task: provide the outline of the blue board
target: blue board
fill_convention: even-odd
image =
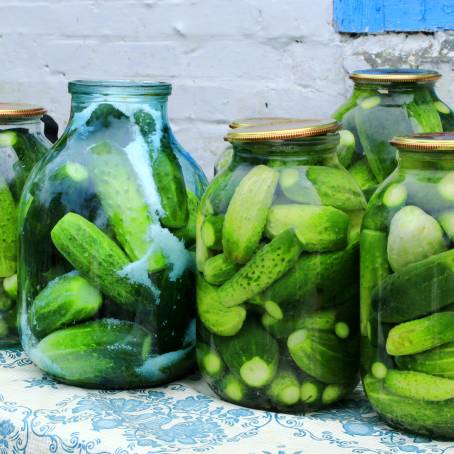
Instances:
[[[351,33],[376,33],[392,31],[409,32],[447,30],[454,30],[454,0],[334,0],[334,19],[336,30],[340,32]]]

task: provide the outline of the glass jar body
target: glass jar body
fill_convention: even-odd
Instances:
[[[0,348],[12,346],[19,343],[16,320],[17,320],[17,307],[16,303],[17,293],[17,241],[16,237],[17,227],[17,208],[26,179],[37,161],[43,157],[51,145],[42,133],[42,125],[39,118],[21,118],[16,119],[0,119],[0,154],[1,160],[0,183],[1,204],[0,213],[2,219],[0,261],[0,278],[2,282],[0,289]]]
[[[64,382],[81,386],[103,388],[129,388],[153,385],[169,381],[185,373],[192,367],[195,341],[195,291],[193,281],[193,257],[190,251],[195,242],[195,212],[205,185],[205,177],[190,156],[178,145],[167,122],[166,109],[167,96],[153,96],[153,90],[143,95],[136,94],[134,85],[119,88],[102,87],[102,94],[73,93],[73,109],[68,127],[49,155],[35,170],[27,185],[21,205],[20,273],[19,277],[21,342],[32,360],[48,374]]]
[[[400,428],[426,435],[452,437],[454,433],[452,395],[447,391],[452,383],[452,328],[453,311],[451,306],[454,277],[452,273],[454,193],[452,183],[454,179],[454,161],[452,153],[402,151],[398,168],[380,187],[370,201],[363,222],[361,238],[361,370],[364,387],[369,400],[378,413],[390,423]]]
[[[198,308],[197,359],[204,378],[212,389],[223,399],[246,406],[288,412],[299,412],[328,406],[346,396],[355,387],[358,378],[359,340],[357,329],[359,280],[357,265],[360,224],[366,200],[351,176],[340,166],[335,152],[338,139],[336,133],[334,141],[332,136],[304,139],[298,142],[271,142],[260,144],[234,144],[234,156],[231,164],[211,182],[202,200],[197,219],[197,302]]]
[[[333,116],[343,123],[344,131],[339,151],[340,162],[346,167],[356,180],[366,196],[368,200],[378,186],[397,167],[397,152],[388,142],[395,136],[402,136],[426,132],[441,132],[451,130],[454,125],[454,115],[451,109],[438,99],[434,89],[434,83],[376,83],[356,82],[351,98],[337,110]]]

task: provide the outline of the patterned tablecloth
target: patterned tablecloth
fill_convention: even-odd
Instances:
[[[138,453],[186,453],[267,454],[398,453],[454,453],[454,443],[433,441],[426,438],[403,434],[391,429],[378,418],[358,388],[353,397],[337,408],[304,416],[295,416],[252,410],[231,405],[218,399],[195,377],[159,388],[124,392],[88,390],[58,384],[32,365],[27,356],[21,350],[7,350],[0,353],[0,454],[19,453],[35,454],[48,453],[110,453],[115,454]]]

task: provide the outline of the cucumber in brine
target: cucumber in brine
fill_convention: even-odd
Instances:
[[[277,342],[256,322],[252,320],[248,320],[238,334],[231,338],[218,338],[217,344],[220,354],[232,373],[238,376],[249,386],[255,388],[260,388],[271,383],[277,371],[279,359],[279,350]]]
[[[3,178],[0,178],[0,211],[1,215],[0,224],[0,277],[8,277],[16,272],[16,255],[17,241],[16,237],[17,221],[17,211],[15,202],[6,182]]]
[[[122,149],[116,148],[107,142],[102,142],[90,148],[94,183],[104,209],[114,230],[116,237],[132,261],[139,260],[147,254],[152,244],[150,236],[150,228],[153,222],[148,205],[145,201],[142,189],[139,185],[137,176],[126,154]],[[166,263],[163,253],[159,250],[151,254],[149,261],[149,270],[153,272],[163,268]]]

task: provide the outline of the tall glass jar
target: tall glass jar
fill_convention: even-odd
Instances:
[[[192,252],[195,241],[195,212],[205,185],[205,179],[200,169],[176,141],[167,119],[167,100],[172,88],[166,83],[115,81],[75,81],[68,84],[72,97],[71,116],[66,130],[47,158],[39,163],[26,185],[20,208],[20,270],[19,277],[20,331],[23,347],[35,363],[48,374],[64,382],[82,386],[104,388],[126,388],[153,385],[169,381],[185,373],[192,367],[195,341],[195,295]]]
[[[448,106],[439,100],[434,89],[435,83],[441,76],[438,72],[430,70],[387,68],[354,71],[350,76],[354,83],[354,89],[351,98],[336,111],[334,117],[343,123],[344,130],[341,134],[341,145],[339,149],[339,158],[343,166],[347,168],[356,180],[368,199],[379,185],[397,166],[397,155],[395,150],[388,142],[393,136],[417,133],[451,131],[454,127],[454,114]]]
[[[294,119],[286,117],[247,117],[233,120],[229,125],[229,129],[235,129],[245,127],[265,125],[271,123],[275,123],[292,121]],[[215,164],[214,169],[214,176],[221,172],[229,166],[233,156],[233,148],[230,143],[226,148],[221,154]]]
[[[247,406],[289,412],[299,412],[328,406],[348,395],[358,381],[359,353],[358,319],[359,277],[358,262],[359,228],[365,205],[364,196],[349,173],[339,165],[336,153],[339,125],[335,120],[310,121],[236,129],[226,136],[233,146],[234,156],[229,167],[212,181],[202,199],[197,218],[197,259],[198,273],[197,288],[198,330],[197,357],[203,376],[213,390],[223,399]]]
[[[363,382],[368,398],[377,412],[393,425],[425,435],[454,437],[454,228],[454,133],[440,133],[395,138],[391,143],[399,150],[400,160],[398,168],[380,187],[370,201],[364,219],[361,234],[361,325],[362,342],[361,365]]]
[[[16,237],[17,225],[17,207],[26,178],[35,164],[48,150],[50,144],[43,135],[41,118],[46,114],[46,110],[41,107],[29,104],[17,103],[0,103],[0,247],[0,348],[14,345],[19,342],[16,324],[17,312],[16,300],[17,296],[17,252],[17,241]]]

